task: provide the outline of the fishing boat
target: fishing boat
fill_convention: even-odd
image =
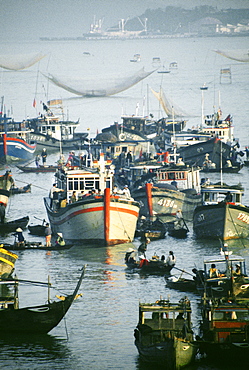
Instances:
[[[2,223],[0,223],[0,234],[5,234],[16,231],[17,228],[25,229],[26,228],[29,221],[29,216],[27,216],[14,220]]]
[[[169,265],[164,262],[166,261],[160,260],[158,256],[155,256],[145,262],[141,263],[141,261],[129,261],[125,256],[125,261],[126,265],[130,272],[134,272],[139,273],[146,275],[164,275],[168,276],[173,267],[173,265]]]
[[[245,259],[241,256],[232,254],[226,251],[226,252],[216,256],[208,256],[204,258],[204,262],[203,279],[204,283],[201,289],[202,293],[207,297],[216,298],[224,298],[228,299],[232,296],[238,298],[249,299],[249,278],[247,275],[246,270]],[[213,267],[217,271],[213,272]]]
[[[229,186],[221,182],[216,184],[210,184],[202,187],[201,193],[202,193],[203,204],[195,208],[193,215],[193,229],[197,238],[208,238],[225,240],[243,238],[249,237],[249,207],[242,205],[242,198],[244,191],[240,184],[233,186]]]
[[[151,240],[163,239],[165,238],[166,230],[166,225],[161,221],[157,218],[154,221],[150,218],[146,218],[143,216],[139,218],[135,235],[137,237],[139,237],[144,239],[148,238]]]
[[[180,277],[172,276],[165,276],[166,284],[167,287],[171,289],[175,289],[180,291],[189,292],[197,292],[197,288],[195,280],[186,278],[181,276]]]
[[[189,229],[184,219],[182,218],[180,219],[176,219],[175,221],[167,222],[167,224],[166,222],[168,235],[177,238],[186,238],[189,231]]]
[[[84,276],[86,266],[84,266],[74,292],[70,295],[66,296],[57,296],[58,300],[51,301],[50,294],[51,284],[49,283],[34,282],[15,278],[9,280],[5,279],[1,281],[1,284],[12,285],[14,292],[12,297],[0,297],[0,327],[1,333],[8,333],[9,335],[18,334],[45,334],[49,332],[60,323],[60,322],[66,314],[74,301],[78,296],[78,292]],[[18,285],[22,283],[33,283],[36,285],[43,285],[48,286],[48,296],[45,304],[19,308]]]
[[[32,224],[28,225],[28,229],[30,233],[30,234],[40,236],[45,236],[46,222],[46,220],[45,219],[41,220],[42,222],[42,224],[38,224],[34,225]]]
[[[171,303],[170,301],[161,299],[153,303],[139,303],[139,319],[138,324],[134,332],[135,340],[135,344],[142,360],[170,370],[176,370],[188,365],[194,360],[197,351],[197,347],[194,343],[194,339],[191,322],[191,307],[190,302],[186,296],[177,303]]]
[[[40,173],[55,172],[58,168],[58,166],[50,165],[44,166],[40,165],[39,167],[23,166],[17,166],[17,168],[26,173]]]
[[[49,251],[50,250],[55,251],[59,251],[69,249],[73,247],[73,244],[69,244],[61,245],[57,244],[49,246],[44,245],[42,242],[35,242],[37,241],[31,242],[26,241],[22,244],[15,242],[13,244],[5,243],[0,244],[1,247],[7,249],[16,251],[33,250],[45,250]]]
[[[10,192],[11,195],[15,194],[30,193],[31,191],[31,184],[28,184],[22,187],[18,187],[14,186],[11,187]]]
[[[2,98],[0,118],[0,162],[3,163],[15,161],[24,161],[32,159],[33,156],[36,149],[36,143],[31,139],[30,134],[30,130],[26,128],[25,122],[15,122],[12,118],[6,117],[6,114],[3,114],[3,98]]]
[[[0,279],[4,278],[8,278],[14,271],[15,265],[15,263],[18,257],[17,255],[5,249],[0,246]]]
[[[173,221],[178,210],[180,209],[185,220],[192,220],[194,208],[201,204],[199,169],[187,166],[182,162],[177,163],[169,161],[167,152],[162,155],[163,159],[156,162],[143,162],[130,167],[130,172],[133,185],[131,191],[133,198],[141,203],[140,215],[153,217],[158,216],[164,222]]]
[[[224,300],[207,299],[204,297],[202,301],[201,311],[202,315],[202,319],[200,327],[200,336],[197,337],[198,342],[201,353],[205,354],[214,361],[220,363],[224,366],[229,364],[229,367],[235,365],[246,369],[248,365],[249,347],[248,330],[249,332],[249,311],[248,300],[240,301],[234,299]]]
[[[55,177],[58,188],[64,190],[62,192],[65,204],[61,203],[61,199],[51,202],[50,198],[44,198],[45,206],[53,234],[63,230],[63,234],[66,240],[78,240],[113,245],[122,243],[131,242],[134,238],[139,211],[139,203],[133,199],[122,194],[111,194],[114,184],[114,167],[110,160],[105,161],[103,152],[101,153],[99,161],[92,161],[92,158],[89,159],[89,166],[82,166],[64,167],[56,172]],[[77,199],[75,202],[70,202],[73,191]]]
[[[70,150],[74,149],[74,145],[79,143],[83,143],[87,137],[89,133],[76,133],[76,128],[79,127],[79,120],[75,122],[70,120],[66,119],[62,104],[62,100],[58,99],[54,99],[42,104],[42,108],[44,113],[39,116],[35,118],[31,118],[27,119],[25,123],[28,128],[32,131],[30,136],[32,140],[36,142],[38,150],[42,150],[44,147],[48,152],[52,152],[62,150]]]
[[[10,170],[7,170],[4,175],[0,175],[0,206],[1,204],[4,208],[7,206],[9,197],[10,195],[10,190],[14,183],[14,178],[13,180],[12,174]]]

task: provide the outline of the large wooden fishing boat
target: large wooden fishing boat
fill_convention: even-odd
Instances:
[[[224,365],[228,364],[231,366],[239,364],[240,368],[247,368],[248,364],[249,350],[249,340],[248,336],[249,328],[249,311],[248,300],[238,300],[234,299],[224,300],[207,299],[204,297],[202,301],[202,305],[201,309],[202,315],[202,321],[200,327],[200,336],[197,337],[199,344],[200,351],[205,354],[216,362],[222,363]]]
[[[88,133],[76,133],[76,129],[79,125],[79,120],[75,122],[65,119],[65,114],[63,110],[62,101],[59,99],[55,99],[42,104],[42,108],[44,113],[37,117],[29,119],[25,122],[26,126],[30,128],[31,132],[31,139],[35,141],[39,150],[46,148],[47,152],[52,152],[60,150],[70,150],[74,149],[74,145],[79,144],[84,142],[88,135]]]
[[[191,327],[191,310],[190,301],[185,297],[177,303],[173,303],[163,300],[159,300],[154,303],[139,303],[139,321],[134,333],[135,339],[135,343],[142,360],[156,364],[161,367],[171,370],[176,370],[188,365],[194,360],[196,354],[197,348],[194,342],[193,333]]]
[[[44,200],[47,213],[53,233],[61,232],[62,229],[65,240],[77,240],[102,243],[109,245],[113,245],[132,241],[134,237],[139,210],[139,203],[133,199],[122,194],[110,194],[114,184],[114,169],[110,161],[105,161],[102,153],[99,161],[92,161],[90,167],[73,167],[60,169],[56,172],[55,177],[59,188],[65,190],[61,193],[67,202],[64,208],[61,199],[51,202],[50,198],[45,198]],[[69,201],[74,191],[78,200],[74,202]],[[93,194],[93,189],[98,192]]]
[[[165,165],[158,163],[147,164],[143,163],[130,167],[130,170],[133,184],[132,195],[136,201],[141,202],[140,215],[154,217],[152,216],[157,216],[165,222],[175,220],[175,216],[178,210],[180,209],[185,220],[192,220],[193,211],[197,206],[201,204],[199,169],[187,166],[184,164],[175,164],[167,163],[167,156],[165,157]]]
[[[33,156],[36,149],[36,144],[30,137],[30,130],[26,128],[25,123],[21,122],[16,122],[11,119],[0,113],[0,162],[5,163],[11,161],[30,160]],[[3,99],[2,101],[1,108],[1,112],[3,112]]]
[[[249,207],[243,205],[242,202],[243,189],[239,186],[230,186],[218,184],[216,185],[208,185],[202,188],[203,205],[198,206],[194,211],[193,218],[193,229],[197,238],[208,238],[225,240],[243,238],[249,237]]]
[[[47,303],[41,305],[19,308],[18,285],[23,282],[26,283],[33,283],[30,281],[15,279],[5,279],[0,283],[14,286],[14,294],[10,297],[0,297],[0,332],[5,334],[44,334],[50,332],[53,328],[57,326],[62,319],[66,314],[76,297],[84,276],[85,266],[84,267],[76,287],[74,291],[71,295],[59,297],[58,301],[50,301],[50,295],[51,283],[32,282],[38,285],[48,285],[48,298]]]

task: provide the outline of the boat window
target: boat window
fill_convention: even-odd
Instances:
[[[204,195],[204,201],[209,201],[209,194],[211,193],[205,192]]]
[[[79,181],[78,183],[79,179],[78,178],[74,178],[74,190],[78,190],[79,188]]]
[[[224,319],[224,313],[222,312],[214,312],[213,316],[213,320],[220,320]]]
[[[72,179],[68,179],[68,190],[73,190],[73,180]]]
[[[84,188],[84,180],[82,179],[80,179],[80,190],[83,190]]]

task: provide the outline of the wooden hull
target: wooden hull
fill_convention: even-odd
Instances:
[[[55,251],[59,251],[69,249],[73,247],[73,244],[66,244],[63,246],[58,245],[56,244],[49,247],[47,247],[39,242],[27,242],[23,245],[18,246],[17,244],[2,244],[3,248],[5,248],[11,250],[19,251],[30,250],[44,250],[48,251],[50,250]]]
[[[166,279],[166,284],[169,288],[187,292],[187,291],[196,292],[197,292],[197,289],[195,281],[193,280],[188,279],[184,278],[174,279],[172,277]]]
[[[30,234],[35,235],[41,236],[45,236],[45,232],[46,226],[44,225],[30,225],[29,224],[28,229],[30,233]]]
[[[150,207],[152,207],[152,211],[153,215],[157,215],[161,220],[167,221],[174,220],[177,210],[181,209],[184,219],[188,220],[192,220],[193,211],[197,206],[201,204],[201,194],[194,194],[190,192],[177,191],[169,187],[167,188],[157,187],[155,184],[151,189],[151,204],[150,202],[148,192],[146,192],[146,187],[137,189],[132,192],[133,198],[141,203],[140,215],[146,216],[150,215]]]
[[[0,139],[0,161],[4,161],[8,160],[13,161],[27,160],[31,160],[33,157],[34,153],[36,149],[36,144],[28,144],[25,140],[18,138],[7,137],[6,140],[6,147],[7,153],[5,153],[5,145],[3,141],[3,138]]]
[[[172,269],[173,267],[174,266],[169,266],[164,263],[160,261],[149,261],[149,264],[147,265],[144,264],[142,267],[139,267],[139,263],[135,264],[131,264],[127,263],[127,267],[133,271],[134,272],[138,272],[143,274],[160,275],[168,275]]]
[[[206,154],[209,154],[209,159],[213,163],[215,163],[217,168],[221,167],[220,166],[221,160],[221,152],[222,154],[222,163],[224,168],[230,155],[231,147],[220,140],[216,138],[212,138],[212,139],[180,148],[178,151],[184,162],[190,164],[202,167],[205,160]]]
[[[18,187],[13,187],[10,189],[10,193],[11,195],[15,194],[30,193],[31,191],[31,184],[29,184],[23,187],[17,188]]]
[[[4,249],[5,248],[0,248],[0,277],[9,277],[14,270],[14,268],[15,262],[18,257],[18,256]]]
[[[92,242],[98,242],[109,245],[119,244],[133,241],[135,233],[137,220],[139,212],[139,204],[133,200],[125,198],[117,197],[95,196],[97,197],[87,198],[68,205],[64,208],[60,208],[56,213],[50,207],[50,199],[46,198],[44,200],[47,213],[53,233],[62,232],[65,239],[70,240],[78,240]]]
[[[0,225],[0,234],[6,234],[11,232],[15,232],[18,227],[22,228],[20,229],[24,229],[26,228],[29,221],[29,217],[27,216],[16,220],[10,221],[2,224],[1,222]]]
[[[54,166],[50,165],[52,166],[42,166],[36,167],[20,166],[16,166],[22,171],[28,173],[40,173],[55,172],[58,168],[58,166]]]
[[[195,234],[197,238],[208,238],[226,240],[232,239],[245,238],[249,236],[249,207],[235,205],[230,203],[221,202],[214,205],[206,205],[195,208],[193,219],[193,229]]]
[[[196,354],[196,346],[192,343],[176,337],[172,338],[174,339],[169,339],[149,345],[142,345],[140,341],[136,340],[135,343],[142,360],[153,363],[163,365],[165,369],[171,370],[175,370],[180,369],[186,366],[192,362]]]
[[[50,302],[44,305],[33,306],[29,307],[21,308],[9,308],[0,310],[0,333],[17,334],[45,334],[51,331],[55,327],[57,326],[62,319],[66,314],[73,302],[77,294],[81,284],[84,274],[84,268],[83,271],[76,287],[72,295],[66,296],[65,299],[58,301]]]

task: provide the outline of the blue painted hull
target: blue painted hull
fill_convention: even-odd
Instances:
[[[7,151],[7,155],[5,155],[4,151],[4,147],[3,138],[0,138],[0,159],[1,161],[6,160],[13,160],[11,161],[20,160],[24,160],[22,161],[31,160],[33,157],[34,153],[36,149],[36,144],[29,144],[24,140],[20,138],[15,138],[7,137],[6,144]]]

